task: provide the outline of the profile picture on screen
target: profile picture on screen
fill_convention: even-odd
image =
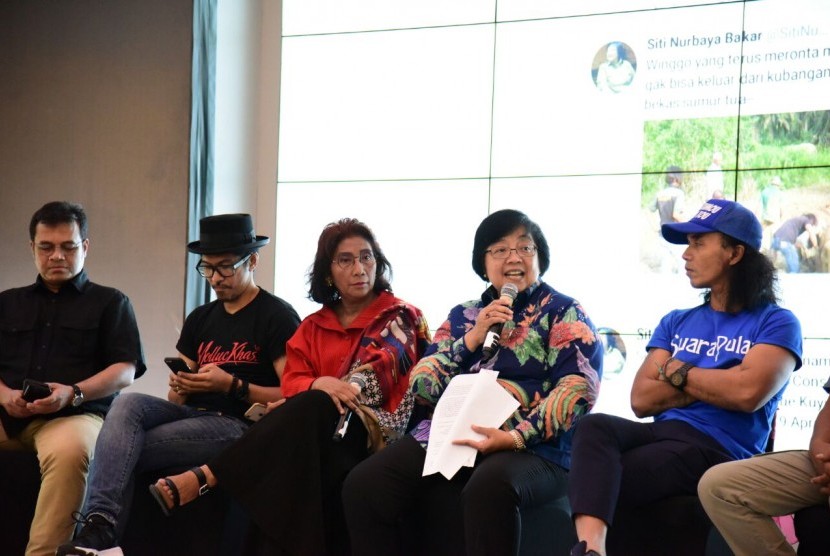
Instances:
[[[636,72],[636,58],[631,48],[623,42],[614,41],[603,45],[595,54],[592,64],[592,77],[596,86],[600,91],[615,94],[624,92],[633,82]]]
[[[606,379],[620,374],[624,368],[627,356],[627,350],[624,342],[620,334],[615,329],[607,327],[598,327],[597,332],[603,346],[603,378]]]

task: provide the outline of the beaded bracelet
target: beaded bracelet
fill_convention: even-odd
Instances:
[[[510,433],[513,439],[514,449],[515,452],[525,451],[526,447],[524,440],[520,432],[514,429],[510,431]]]

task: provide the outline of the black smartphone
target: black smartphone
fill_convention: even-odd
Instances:
[[[183,372],[192,373],[196,372],[196,370],[191,369],[183,359],[179,357],[165,357],[164,361],[173,373]]]
[[[22,391],[22,398],[28,402],[34,402],[35,400],[45,398],[51,394],[51,388],[46,383],[30,379],[24,379]]]

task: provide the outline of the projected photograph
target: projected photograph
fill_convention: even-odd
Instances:
[[[754,211],[762,223],[764,232],[762,249],[783,273],[830,273],[830,110],[723,118],[651,121],[644,125],[643,179],[641,194],[642,226],[641,235],[641,260],[644,266],[657,273],[683,273],[682,246],[669,245],[660,235],[660,225],[667,222],[688,220],[705,200],[712,198],[735,199]],[[739,138],[739,149],[734,149],[735,138]]]
[[[637,66],[636,58],[630,46],[621,42],[615,41],[605,45],[596,53],[592,65],[592,78],[598,90],[612,94],[621,93],[628,89],[634,80]]]
[[[627,351],[625,343],[619,332],[612,328],[606,327],[598,327],[597,332],[603,346],[603,379],[607,379],[619,375],[624,369],[627,357]]]

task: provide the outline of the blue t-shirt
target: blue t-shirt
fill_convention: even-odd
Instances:
[[[680,360],[701,368],[726,369],[738,365],[751,347],[758,343],[779,346],[791,352],[796,360],[796,369],[801,368],[802,339],[799,321],[790,311],[771,304],[737,314],[715,311],[707,303],[694,308],[673,311],[662,318],[646,348],[664,348]],[[752,413],[730,410],[699,401],[682,408],[670,409],[654,417],[656,421],[675,419],[684,421],[715,439],[736,459],[742,459],[764,451],[778,404],[785,389],[786,383],[764,406]]]

